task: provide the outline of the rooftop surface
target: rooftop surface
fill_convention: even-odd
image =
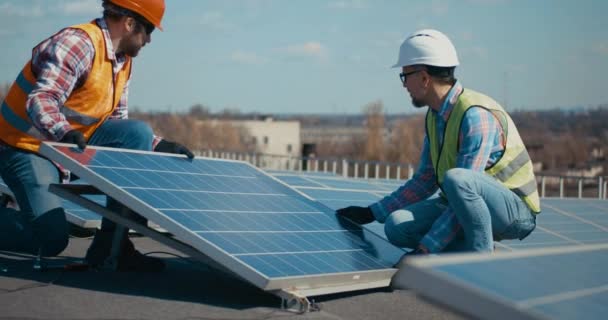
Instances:
[[[140,252],[162,257],[169,267],[163,273],[135,273],[104,271],[71,271],[49,270],[43,272],[33,270],[33,257],[0,251],[0,319],[313,319],[463,319],[462,315],[425,299],[408,290],[379,289],[310,297],[320,309],[303,314],[282,310],[280,298],[248,284],[185,258],[179,258],[162,252],[183,256],[178,252],[148,238],[138,237],[132,239]],[[91,238],[71,238],[69,246],[58,258],[47,261],[49,265],[65,263],[82,259],[90,243]]]

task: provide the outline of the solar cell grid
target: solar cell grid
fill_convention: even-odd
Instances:
[[[499,250],[518,250],[530,248],[549,247],[569,245],[579,245],[599,243],[608,243],[608,206],[605,200],[590,199],[556,198],[542,198],[541,203],[543,211],[537,218],[537,228],[525,241],[513,240],[504,240],[496,244]],[[298,173],[275,172],[275,177],[289,184],[293,180],[296,184],[292,186],[314,199],[335,210],[352,205],[367,206],[379,200],[385,195],[395,190],[405,182],[401,181],[390,182],[380,187],[379,184],[388,182],[384,180],[367,180],[350,178],[350,179],[337,176],[329,177],[319,177],[306,172]],[[363,226],[384,238],[383,226],[377,223],[373,223]],[[299,186],[296,181],[293,177],[314,181],[324,185],[322,187],[308,186]],[[331,179],[333,181],[341,181],[336,186],[344,187],[348,189],[327,186],[324,182]],[[356,191],[348,187],[353,179],[359,183],[354,189],[362,188]],[[388,187],[392,187],[391,191],[385,191]]]
[[[363,282],[380,277],[388,281],[394,270],[390,268],[403,252],[370,233],[365,239],[360,228],[337,219],[333,210],[309,199],[250,165],[243,162],[198,158],[188,161],[178,156],[100,148],[89,148],[81,154],[59,144],[56,149],[45,145],[42,152],[72,170],[104,192],[166,229],[174,235],[262,288],[271,289],[289,282],[301,283],[304,275],[308,283],[317,276],[326,279],[328,274],[364,273],[348,281]]]
[[[413,289],[475,317],[493,319],[604,319],[608,308],[608,277],[604,269],[608,261],[608,244],[543,249],[525,250],[517,252],[497,254],[476,254],[419,259],[412,259],[395,277],[394,282]]]

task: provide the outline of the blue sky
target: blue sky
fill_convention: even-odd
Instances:
[[[394,0],[388,1],[341,0],[166,0],[167,9],[163,23],[165,32],[153,32],[152,43],[144,48],[136,59],[129,104],[143,110],[184,111],[197,102],[217,111],[226,108],[238,109],[243,112],[284,113],[360,113],[364,104],[381,99],[387,113],[410,113],[414,111],[407,93],[401,86],[398,77],[399,70],[389,68],[396,61],[399,46],[406,35],[420,28],[436,28],[447,34],[456,46],[462,63],[455,73],[464,85],[490,95],[511,110],[539,110],[553,107],[590,106],[608,103],[608,1],[516,0]],[[27,59],[33,46],[62,27],[87,21],[101,14],[101,0],[0,0],[0,42],[4,51],[0,60],[0,83],[12,82]]]

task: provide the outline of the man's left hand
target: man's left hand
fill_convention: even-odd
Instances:
[[[158,143],[154,149],[155,152],[159,152],[179,154],[184,154],[190,159],[194,158],[194,154],[186,147],[178,143],[170,141],[163,139]]]

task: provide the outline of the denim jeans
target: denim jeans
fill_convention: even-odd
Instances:
[[[454,212],[462,228],[444,251],[493,251],[493,240],[499,241],[503,239],[522,239],[532,232],[536,226],[535,215],[521,198],[487,174],[466,169],[456,168],[449,170],[446,174],[443,186],[443,190],[447,199],[440,197],[432,197],[391,213],[385,222],[385,232],[388,239],[394,244],[402,247],[413,248],[417,246],[422,238],[428,233],[439,216],[450,206]]]
[[[46,256],[54,256],[64,250],[68,243],[68,227],[64,211],[61,205],[61,198],[48,191],[49,184],[61,182],[58,169],[48,160],[36,154],[13,148],[7,148],[0,152],[0,175],[15,196],[20,209],[0,208],[0,250],[25,252],[35,254],[39,252]],[[151,150],[153,138],[152,130],[146,123],[135,120],[106,120],[95,132],[87,144],[93,145],[142,150]],[[102,228],[113,228],[114,224],[107,219],[103,219]]]

